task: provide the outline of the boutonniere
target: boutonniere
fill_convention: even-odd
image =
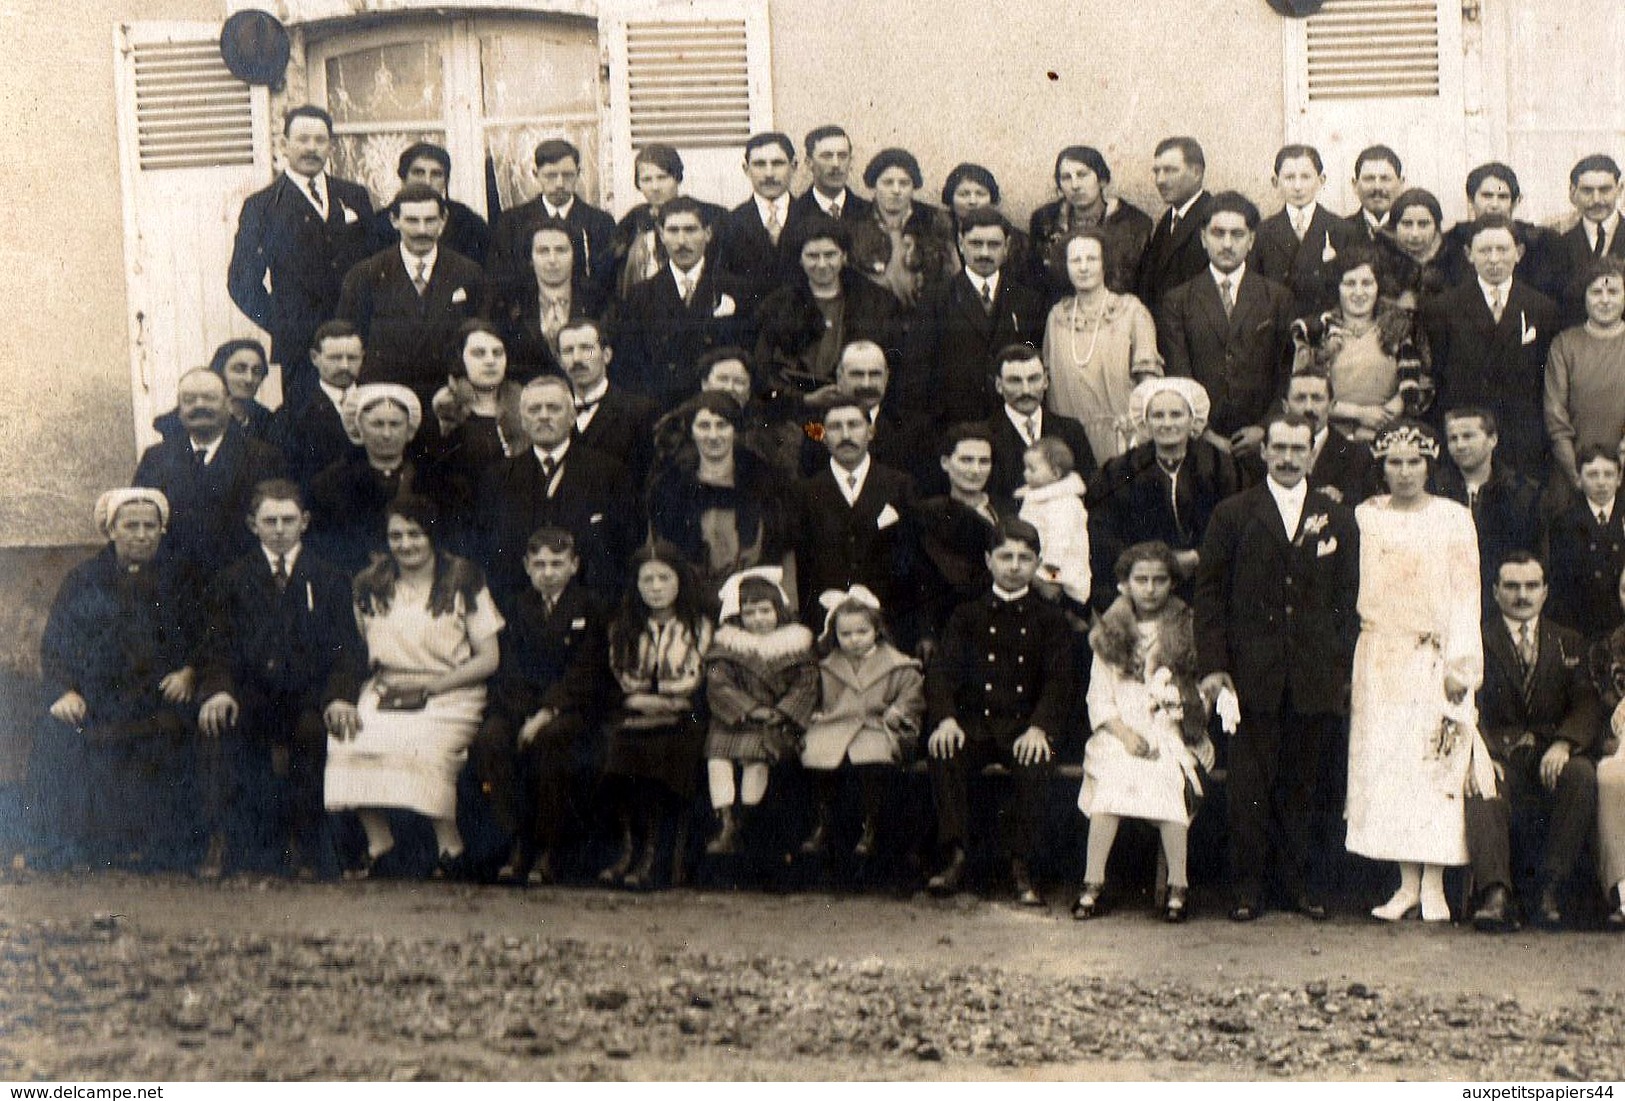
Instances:
[[[453,294],[450,300],[452,304],[459,304],[468,301],[468,295],[465,288],[459,286]]]
[[[722,294],[712,312],[713,318],[726,318],[734,315],[737,308],[735,301],[730,295]]]
[[[870,265],[872,272],[877,275],[885,274],[886,266],[886,261],[879,259],[875,259]]]
[[[1302,539],[1308,539],[1316,536],[1326,528],[1329,522],[1329,515],[1324,513],[1319,513],[1306,517],[1303,521],[1301,527]]]
[[[1525,312],[1520,310],[1520,321],[1521,343],[1526,346],[1535,342],[1538,336],[1538,332],[1537,328],[1528,324]]]
[[[820,422],[814,421],[803,424],[803,431],[807,438],[815,442],[821,442],[824,438],[825,432],[824,425]]]

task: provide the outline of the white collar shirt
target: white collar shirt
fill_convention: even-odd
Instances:
[[[848,470],[842,466],[832,457],[830,461],[830,467],[838,487],[849,506],[853,506],[863,490],[872,465],[872,457],[866,454],[856,469]]]

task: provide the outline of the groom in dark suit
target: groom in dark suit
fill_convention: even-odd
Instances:
[[[228,293],[243,313],[272,336],[271,359],[282,365],[284,401],[296,407],[309,397],[316,385],[316,374],[308,358],[316,328],[335,314],[345,273],[368,254],[368,227],[373,215],[370,196],[362,185],[331,176],[327,171],[333,124],[330,114],[318,107],[303,104],[288,111],[284,124],[286,170],[271,185],[244,200],[228,271]]]
[[[1517,924],[1513,898],[1520,884],[1540,890],[1534,916],[1542,925],[1555,928],[1563,923],[1560,893],[1577,866],[1588,836],[1596,829],[1596,769],[1585,754],[1603,733],[1605,717],[1589,675],[1586,644],[1581,636],[1541,615],[1548,591],[1542,564],[1528,552],[1514,552],[1499,564],[1493,593],[1498,612],[1486,617],[1483,629],[1485,676],[1478,698],[1480,729],[1496,770],[1498,791],[1494,797],[1470,796],[1465,803],[1469,857],[1480,899],[1472,921],[1480,931],[1500,931]]]
[[[1196,634],[1203,696],[1212,702],[1226,689],[1239,699],[1241,722],[1230,744],[1228,793],[1233,921],[1249,921],[1260,915],[1272,847],[1282,894],[1295,909],[1318,921],[1327,915],[1323,902],[1312,894],[1306,876],[1320,758],[1332,743],[1345,702],[1357,632],[1358,532],[1351,511],[1307,483],[1314,427],[1295,414],[1277,414],[1267,424],[1264,452],[1268,473],[1265,482],[1224,501],[1215,509],[1201,548],[1195,591]]]
[[[355,266],[345,277],[336,316],[352,322],[363,337],[365,354],[359,382],[394,382],[410,387],[426,407],[449,372],[449,348],[460,324],[474,316],[485,295],[485,276],[476,263],[438,244],[446,222],[446,199],[426,184],[407,184],[389,206],[390,221],[400,235],[399,244],[378,252]]]

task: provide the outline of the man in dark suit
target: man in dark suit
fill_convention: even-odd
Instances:
[[[946,864],[927,883],[931,894],[941,896],[957,892],[965,874],[970,821],[968,777],[995,762],[1011,770],[1012,804],[999,815],[1018,905],[1038,907],[1044,905],[1030,871],[1042,840],[1044,799],[1054,763],[1053,742],[1071,715],[1073,679],[1072,633],[1063,613],[1031,588],[1039,564],[1040,542],[1038,530],[1020,519],[1005,519],[989,533],[984,560],[993,582],[989,592],[954,609],[928,666],[925,685],[927,742],[940,845],[949,853]]]
[[[652,460],[657,407],[646,397],[612,385],[606,374],[614,352],[605,341],[603,326],[586,318],[569,322],[559,331],[559,355],[575,396],[575,441],[591,450],[620,458],[636,486],[645,485]]]
[[[1391,232],[1391,212],[1393,204],[1405,187],[1402,163],[1397,153],[1386,145],[1376,144],[1363,149],[1356,157],[1352,184],[1360,207],[1344,220],[1357,231],[1361,243],[1371,246],[1379,245]]]
[[[757,305],[789,278],[798,260],[787,253],[788,232],[803,215],[793,208],[788,188],[797,162],[793,141],[781,132],[764,132],[749,136],[744,149],[744,170],[753,192],[750,198],[722,216],[716,228],[718,240],[718,266],[737,282],[744,296],[741,305],[747,313],[753,313]]]
[[[655,401],[660,408],[672,408],[697,390],[696,363],[704,353],[719,346],[743,343],[747,293],[737,280],[706,259],[712,232],[702,207],[694,200],[681,195],[664,205],[657,220],[668,261],[663,271],[633,287],[614,323],[618,363],[616,382]]]
[[[1168,210],[1158,219],[1139,262],[1135,278],[1135,294],[1154,315],[1165,293],[1199,274],[1209,264],[1198,233],[1206,221],[1212,197],[1204,190],[1205,156],[1199,143],[1191,137],[1171,137],[1159,142],[1155,150],[1152,170],[1156,188]]]
[[[513,882],[551,883],[557,849],[567,823],[585,820],[586,800],[594,790],[600,748],[599,723],[610,687],[606,615],[602,605],[575,579],[580,567],[573,536],[563,528],[545,527],[531,534],[524,559],[530,585],[517,596],[503,638],[502,657],[482,726],[470,748],[470,767],[488,796],[499,827],[513,842],[512,853],[497,877]]]
[[[244,200],[228,271],[228,293],[238,308],[272,337],[272,360],[281,364],[284,402],[299,405],[315,386],[315,373],[307,358],[313,335],[320,323],[334,316],[345,274],[368,254],[372,204],[364,186],[329,175],[327,168],[332,139],[332,120],[326,111],[309,104],[290,109],[284,120],[285,170],[271,185]]]
[[[1544,377],[1548,350],[1558,328],[1557,309],[1552,302],[1515,275],[1515,267],[1524,250],[1512,222],[1503,216],[1490,216],[1475,222],[1469,238],[1469,258],[1477,277],[1423,304],[1421,318],[1432,354],[1432,369],[1438,390],[1435,407],[1440,413],[1466,404],[1488,408],[1500,424],[1500,458],[1520,472],[1543,482],[1547,473],[1548,447],[1544,421]]]
[[[823,443],[830,457],[825,467],[800,483],[800,539],[797,563],[803,620],[810,625],[822,626],[823,611],[817,597],[827,589],[845,591],[855,584],[865,585],[878,597],[889,622],[898,629],[900,648],[911,650],[912,595],[906,583],[912,572],[915,538],[913,510],[915,495],[912,480],[905,474],[874,461],[869,453],[870,423],[866,410],[855,400],[835,401],[822,414]]]
[[[533,233],[538,223],[550,218],[563,221],[572,231],[574,285],[587,302],[586,313],[595,317],[612,298],[616,271],[614,217],[578,197],[575,192],[580,173],[581,154],[575,145],[563,139],[549,139],[537,145],[534,158],[541,194],[506,211],[496,219],[486,269],[495,290],[508,294],[527,285]]]
[[[446,223],[440,238],[440,245],[484,267],[490,243],[490,231],[484,219],[467,205],[449,198],[448,183],[451,167],[450,154],[443,146],[421,140],[408,146],[399,157],[397,175],[402,185],[421,184],[429,187],[446,200]],[[401,239],[386,210],[374,218],[373,239],[381,248],[395,244]]]
[[[1550,606],[1554,618],[1592,642],[1603,640],[1622,623],[1619,589],[1621,574],[1625,569],[1625,509],[1620,509],[1621,459],[1618,453],[1595,443],[1582,446],[1577,457],[1581,491],[1578,499],[1552,519],[1549,533],[1550,561]]]
[[[999,411],[982,423],[993,442],[993,466],[986,490],[998,498],[1010,498],[1023,483],[1023,452],[1040,438],[1052,438],[1064,443],[1072,454],[1075,471],[1086,483],[1094,477],[1097,466],[1086,431],[1079,421],[1043,408],[1050,379],[1038,348],[1020,343],[1002,348],[996,359],[994,387],[1002,401]]]
[[[624,583],[628,558],[645,529],[639,497],[623,464],[614,456],[593,451],[573,441],[576,410],[573,392],[565,379],[544,375],[527,384],[520,396],[520,417],[533,447],[488,469],[478,494],[478,547],[493,597],[507,616],[518,595],[529,586],[524,557],[531,534],[543,527],[559,527],[571,533],[584,571],[583,583],[608,607],[618,603]]]
[[[1570,174],[1570,200],[1580,217],[1576,224],[1560,236],[1554,248],[1556,265],[1561,277],[1559,304],[1561,326],[1566,327],[1583,323],[1586,318],[1584,303],[1587,271],[1592,263],[1604,256],[1625,260],[1625,236],[1619,233],[1621,217],[1619,208],[1621,168],[1613,158],[1604,154],[1592,154],[1575,163]]]
[[[220,740],[220,770],[210,809],[215,831],[205,869],[218,876],[226,853],[250,868],[265,857],[282,858],[296,875],[338,871],[336,856],[322,841],[323,807],[321,795],[327,731],[345,736],[356,730],[356,698],[366,671],[366,651],[356,627],[350,576],[305,550],[302,540],[311,519],[297,485],[280,479],[259,483],[251,500],[247,523],[260,545],[219,573],[206,595],[207,633],[198,658],[199,727],[206,737]]]
[[[1292,143],[1281,148],[1276,155],[1272,183],[1284,198],[1284,209],[1260,222],[1250,262],[1262,276],[1287,287],[1293,295],[1295,317],[1311,316],[1338,305],[1338,280],[1333,267],[1338,255],[1357,243],[1357,229],[1316,201],[1325,181],[1322,157],[1313,146]]]
[[[182,374],[177,386],[177,410],[184,431],[149,447],[141,457],[130,484],[160,489],[172,509],[164,544],[170,556],[207,577],[252,548],[254,542],[243,522],[255,484],[282,475],[282,456],[270,445],[246,436],[230,417],[227,390],[221,377],[202,367]]]
[[[1012,343],[1041,347],[1047,312],[1042,297],[1005,270],[1011,226],[996,208],[989,206],[969,211],[960,221],[959,249],[965,266],[956,276],[933,287],[922,299],[905,347],[902,377],[898,380],[902,410],[912,421],[940,431],[956,423],[983,420],[999,407],[991,384],[999,351]]]
[[[828,450],[806,430],[823,410],[838,401],[853,400],[866,411],[870,422],[868,453],[883,465],[907,474],[916,481],[916,487],[923,483],[917,435],[891,401],[889,365],[881,345],[869,340],[855,340],[843,346],[832,384],[808,394],[802,412],[810,418],[791,427],[799,440],[799,472],[804,477],[810,476],[828,463]]]
[[[850,137],[840,125],[829,124],[817,127],[807,133],[804,140],[805,162],[812,176],[812,187],[791,201],[790,217],[798,221],[814,213],[821,213],[850,224],[864,218],[872,208],[872,203],[853,192],[848,185],[852,162],[853,149]]]
[[[1289,291],[1250,269],[1245,260],[1252,249],[1259,216],[1256,206],[1238,193],[1225,191],[1208,204],[1207,222],[1200,235],[1208,261],[1205,271],[1168,292],[1156,314],[1159,344],[1165,358],[1167,375],[1193,378],[1203,385],[1212,400],[1209,435],[1239,459],[1258,452],[1263,433],[1262,424],[1284,392],[1292,355],[1291,327],[1294,309]]]
[[[1372,489],[1372,457],[1368,446],[1352,441],[1327,425],[1329,410],[1335,399],[1331,380],[1328,375],[1314,371],[1299,371],[1290,376],[1283,404],[1284,411],[1304,417],[1313,427],[1309,484],[1330,498],[1352,508],[1362,502]]]
[[[1522,195],[1516,172],[1502,162],[1490,162],[1474,167],[1466,177],[1466,193],[1469,204],[1469,216],[1445,233],[1438,259],[1447,283],[1453,287],[1471,279],[1475,274],[1468,257],[1470,236],[1477,219],[1494,216],[1513,220],[1514,231],[1523,249],[1514,270],[1518,277],[1555,301],[1562,292],[1564,279],[1556,234],[1544,227],[1513,218],[1513,212]]]
[[[1307,867],[1321,755],[1330,750],[1344,708],[1358,626],[1359,535],[1352,512],[1306,482],[1314,426],[1295,414],[1278,414],[1268,422],[1265,451],[1267,481],[1217,505],[1202,544],[1195,589],[1196,634],[1203,695],[1213,704],[1224,690],[1236,695],[1242,720],[1230,743],[1228,792],[1232,920],[1250,921],[1261,913],[1267,877],[1273,869],[1286,902],[1317,921],[1326,917],[1325,904],[1310,890]]]
[[[316,331],[309,356],[318,374],[318,385],[301,406],[285,404],[274,415],[269,439],[282,451],[288,476],[307,489],[315,476],[333,464],[359,455],[360,449],[344,427],[342,413],[345,400],[356,383],[364,360],[364,344],[359,333],[351,322],[335,319],[323,323]]]
[[[1474,519],[1478,543],[1482,585],[1481,607],[1488,608],[1493,601],[1496,564],[1517,550],[1544,556],[1547,537],[1540,509],[1541,485],[1500,458],[1498,417],[1483,407],[1464,406],[1447,409],[1443,419],[1449,462],[1437,465],[1434,491],[1468,507]]]
[[[425,184],[407,184],[387,208],[400,242],[357,264],[345,277],[336,316],[352,322],[363,336],[365,353],[360,382],[395,382],[410,387],[426,405],[447,375],[450,344],[460,324],[474,316],[486,293],[484,274],[476,263],[438,244],[446,221],[446,199]]]
[[[1541,616],[1548,592],[1541,562],[1532,555],[1517,552],[1499,563],[1494,601],[1499,611],[1484,623],[1485,678],[1477,698],[1480,731],[1495,767],[1494,794],[1485,776],[1465,804],[1469,854],[1479,901],[1472,923],[1481,931],[1500,931],[1517,924],[1514,896],[1525,886],[1539,886],[1535,920],[1550,929],[1562,925],[1561,891],[1575,870],[1587,839],[1596,828],[1597,785],[1594,764],[1583,755],[1601,736],[1605,719],[1589,674],[1586,642],[1576,633]]]

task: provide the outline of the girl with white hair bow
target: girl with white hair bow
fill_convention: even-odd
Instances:
[[[802,854],[815,855],[824,852],[834,828],[834,808],[843,769],[857,776],[865,819],[853,854],[863,860],[877,854],[880,818],[896,771],[918,742],[924,707],[924,677],[919,663],[898,651],[888,639],[878,598],[863,585],[855,585],[845,592],[830,590],[819,596],[827,615],[819,646],[825,655],[820,664],[820,703],[807,728],[801,764],[813,774],[818,807],[816,825],[801,847]]]

